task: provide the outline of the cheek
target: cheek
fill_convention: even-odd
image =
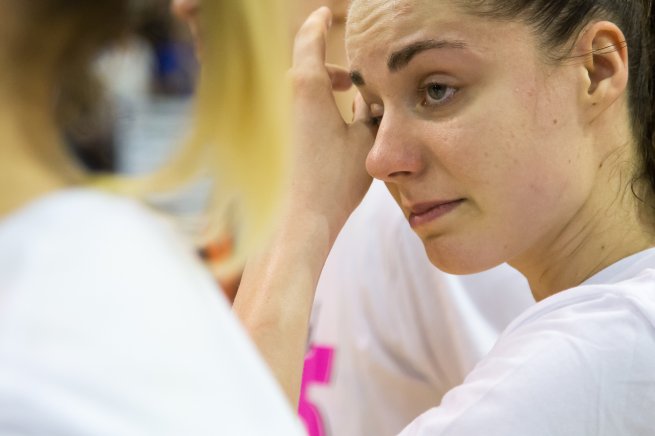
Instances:
[[[476,209],[496,226],[505,226],[507,233],[515,231],[516,221],[530,220],[537,226],[547,226],[560,215],[569,214],[588,189],[590,158],[584,151],[584,139],[573,111],[574,105],[564,96],[535,93],[535,87],[526,86],[509,93],[493,95],[448,124],[439,135],[441,142],[438,159],[451,177],[471,200]]]
[[[505,195],[514,194],[539,197],[555,195],[569,183],[573,167],[580,163],[581,136],[575,119],[576,115],[571,109],[574,105],[565,97],[537,91],[538,85],[526,84],[506,93],[507,85],[500,87],[498,92],[491,92],[451,124],[448,137],[443,139],[453,144],[445,149],[445,157],[451,170],[468,183],[485,191],[489,189]]]
[[[522,147],[525,143],[525,135],[515,129],[511,130],[501,123],[488,117],[482,117],[478,119],[468,119],[464,122],[455,121],[447,125],[441,124],[429,135],[433,143],[432,152],[433,168],[433,172],[444,171],[452,180],[458,189],[463,189],[463,194],[474,198],[490,189],[498,190],[515,183],[525,167],[527,157]]]

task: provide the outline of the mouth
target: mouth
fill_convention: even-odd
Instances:
[[[408,219],[410,226],[415,229],[434,221],[446,215],[455,209],[465,201],[464,199],[457,199],[455,200],[441,201],[417,204],[410,207],[410,213]]]

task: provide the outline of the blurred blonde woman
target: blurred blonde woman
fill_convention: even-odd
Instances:
[[[225,206],[242,212],[240,256],[266,233],[282,183],[287,147],[284,72],[288,57],[286,27],[276,2],[249,0],[208,2],[202,13],[214,23],[206,37],[204,77],[198,95],[198,117],[190,139],[174,162],[158,174],[139,180],[93,179],[67,154],[62,137],[63,127],[82,127],[98,93],[88,73],[91,63],[104,48],[119,41],[139,7],[129,1],[0,0],[0,279],[0,434],[103,435],[292,435],[302,432],[291,408],[187,242],[178,235],[170,222],[133,197],[174,188],[198,175],[216,177],[215,194],[208,207],[209,233],[219,228]]]

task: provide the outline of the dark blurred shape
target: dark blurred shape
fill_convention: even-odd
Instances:
[[[151,44],[156,60],[153,73],[153,92],[159,95],[186,96],[193,92],[198,70],[198,66],[195,55],[193,43],[186,28],[171,15],[168,3],[158,3],[157,7],[153,7],[149,14],[144,16],[136,32]]]
[[[121,140],[125,135],[120,131],[130,125],[132,119],[138,115],[135,111],[141,110],[132,106],[110,92],[106,95],[102,93],[103,87],[95,81],[95,77],[85,72],[84,76],[77,75],[80,84],[76,87],[68,87],[62,95],[61,106],[74,104],[72,108],[66,108],[61,123],[66,133],[66,139],[71,149],[85,167],[92,172],[115,172],[120,169],[121,156],[119,154]],[[129,41],[137,39],[146,43],[151,47],[153,61],[149,72],[151,87],[142,98],[148,99],[154,96],[173,97],[187,97],[193,93],[197,76],[198,66],[192,41],[187,29],[171,16],[168,2],[157,0],[143,3],[129,20],[129,29],[124,32],[123,37],[111,50],[119,51],[128,49]],[[126,67],[138,68],[133,64]]]
[[[66,139],[73,153],[84,167],[89,171],[94,173],[111,172],[115,172],[117,168],[116,153],[113,129],[108,127],[101,129],[93,134],[86,136],[69,135]],[[112,123],[112,120],[107,121]]]

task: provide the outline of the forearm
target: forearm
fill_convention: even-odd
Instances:
[[[294,107],[295,119],[289,187],[281,218],[273,231],[271,240],[261,252],[249,260],[235,303],[234,308],[292,403],[297,405],[310,316],[316,284],[331,247],[349,215],[359,203],[370,186],[371,179],[365,170],[365,158],[372,145],[374,137],[361,108],[355,122],[348,125],[341,118],[332,93],[332,80],[325,66],[325,41],[330,19],[330,11],[323,8],[314,12],[299,31],[294,49],[294,66],[289,74],[294,87]],[[340,74],[348,79],[347,72],[341,70]]]
[[[309,322],[316,284],[330,248],[336,236],[325,218],[318,214],[305,213],[289,213],[276,230],[270,243],[264,250],[249,261],[233,308],[240,318],[292,404],[296,405],[298,401]]]

